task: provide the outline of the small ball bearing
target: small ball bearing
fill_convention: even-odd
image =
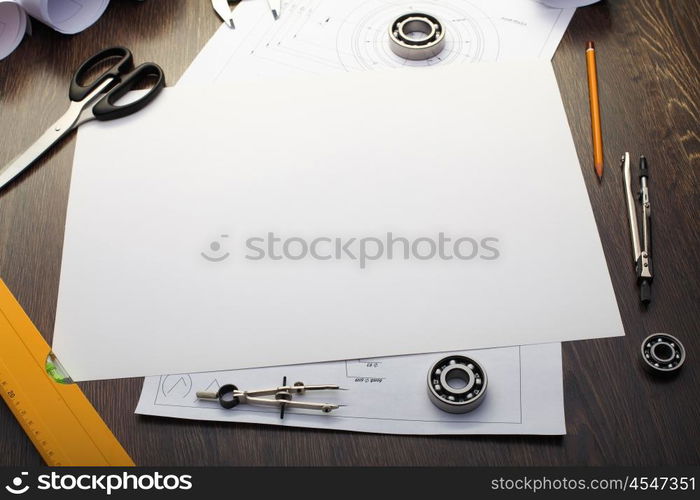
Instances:
[[[409,13],[398,17],[389,26],[390,49],[398,56],[410,60],[425,60],[436,56],[443,50],[445,43],[445,32],[444,28],[438,19],[431,15],[423,13]]]
[[[452,413],[465,413],[476,409],[483,401],[486,392],[487,384],[486,372],[480,364],[471,358],[459,355],[452,355],[439,360],[429,369],[427,378],[429,398],[441,410]]]
[[[649,336],[642,342],[641,349],[642,359],[646,368],[655,373],[669,374],[675,372],[683,365],[686,356],[685,349],[681,342],[676,338],[670,335],[663,333],[657,333]]]

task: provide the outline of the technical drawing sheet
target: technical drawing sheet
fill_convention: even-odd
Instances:
[[[532,0],[290,0],[283,2],[281,19],[273,20],[266,0],[243,0],[234,10],[235,31],[223,25],[210,40],[180,80],[181,85],[236,81],[241,79],[334,71],[352,71],[407,66],[429,66],[463,62],[498,61],[533,59],[551,59],[576,8],[557,8]],[[388,27],[395,17],[410,11],[423,11],[436,16],[445,26],[446,45],[444,50],[434,58],[423,61],[407,61],[393,54],[388,44]]]
[[[439,353],[252,369],[146,377],[136,414],[192,419],[265,424],[393,434],[537,434],[560,435],[565,433],[560,343],[464,351],[460,353],[480,362],[488,374],[488,386],[484,402],[474,411],[464,414],[451,414],[438,409],[429,401],[427,389],[427,373],[430,366],[444,355]],[[221,408],[217,402],[197,400],[196,391],[216,391],[221,385],[233,383],[241,390],[252,390],[280,386],[285,375],[289,385],[299,380],[307,384],[337,384],[348,390],[308,392],[302,396],[294,396],[295,400],[323,402],[345,405],[329,414],[288,408],[283,419],[276,408],[241,404],[229,410]]]

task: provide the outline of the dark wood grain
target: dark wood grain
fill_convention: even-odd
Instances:
[[[142,379],[81,383],[81,387],[133,457],[140,465],[386,465],[411,464],[415,465],[698,464],[700,456],[700,232],[699,213],[700,140],[698,129],[700,93],[700,11],[696,0],[612,0],[578,10],[553,61],[628,336],[621,338],[564,344],[565,397],[568,434],[563,437],[401,437],[161,419],[133,415]],[[219,24],[208,2],[178,0],[137,2],[115,0],[98,24],[75,37],[62,36],[35,22],[35,31],[12,56],[0,62],[0,165],[18,154],[65,109],[68,79],[81,60],[98,49],[116,43],[131,47],[138,61],[159,61],[173,84]],[[74,137],[65,141],[18,182],[0,195],[0,274],[48,340],[53,329]],[[650,161],[655,245],[654,301],[646,311],[640,307],[631,264],[631,254],[618,158],[623,151],[646,155]],[[678,378],[662,382],[645,374],[639,366],[639,344],[647,334],[662,330],[684,340],[690,356]],[[603,183],[593,176],[584,55],[585,41],[596,41],[606,162]],[[34,465],[42,462],[7,408],[0,404],[0,465]]]

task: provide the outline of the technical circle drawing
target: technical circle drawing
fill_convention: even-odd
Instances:
[[[489,17],[477,7],[467,1],[458,2],[456,6],[437,1],[429,0],[410,2],[386,2],[379,0],[366,0],[358,5],[347,17],[338,31],[336,41],[336,48],[342,65],[346,71],[377,69],[406,66],[426,66],[456,62],[494,61],[498,59],[499,49],[499,38],[498,31]],[[390,47],[388,28],[396,18],[408,12],[427,12],[439,19],[443,24],[446,32],[444,49],[434,57],[423,60],[412,60],[404,59],[393,53]]]
[[[192,389],[192,377],[188,374],[175,374],[173,375],[167,375],[163,380],[161,384],[161,391],[166,398],[183,398],[188,396]]]

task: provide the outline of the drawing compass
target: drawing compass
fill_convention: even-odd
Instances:
[[[273,388],[247,391],[242,391],[232,384],[227,384],[220,387],[217,392],[196,392],[197,398],[202,400],[217,401],[224,409],[230,409],[242,403],[266,406],[274,406],[280,408],[280,418],[284,418],[285,408],[293,408],[320,411],[324,413],[328,413],[343,406],[331,403],[307,402],[293,400],[294,395],[302,395],[308,391],[331,390],[345,390],[336,385],[331,384],[323,385],[307,385],[302,382],[296,382],[292,385],[287,385],[285,376],[282,386]]]
[[[267,0],[268,5],[271,12],[275,20],[279,19],[281,15],[281,12],[282,0]]]
[[[640,190],[638,194],[638,200],[642,208],[642,220],[641,243],[636,212],[636,202],[632,189],[630,156],[627,151],[621,159],[624,176],[626,201],[627,205],[633,253],[633,259],[637,276],[637,281],[640,287],[640,298],[642,303],[647,304],[651,301],[651,284],[653,278],[651,256],[651,221],[648,185],[648,166],[645,156],[640,156],[639,168]]]
[[[212,5],[216,13],[229,28],[235,29],[233,18],[232,9],[229,4],[229,0],[212,0]]]

